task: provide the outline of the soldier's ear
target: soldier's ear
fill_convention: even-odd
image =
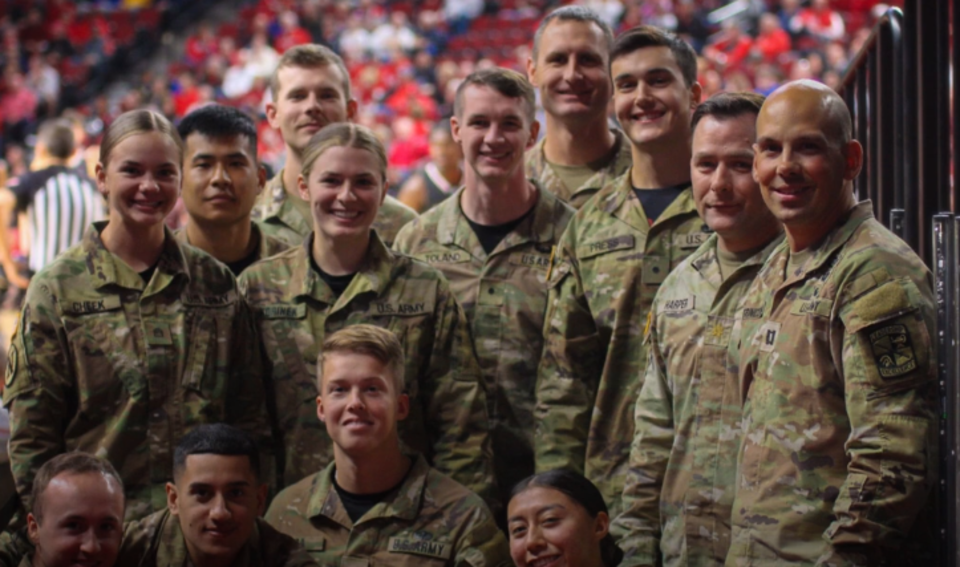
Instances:
[[[36,547],[39,542],[38,529],[39,531],[39,524],[32,512],[27,514],[27,533],[28,537],[32,544]]]
[[[402,393],[398,396],[397,421],[405,420],[408,417],[410,409],[409,395],[405,393]]]
[[[609,531],[610,520],[608,513],[600,511],[595,519],[595,536],[598,542],[608,535]]]
[[[317,415],[319,419],[322,423],[325,423],[325,410],[322,397],[318,395],[316,398],[317,410]]]
[[[167,498],[167,506],[172,515],[178,515],[179,509],[178,494],[174,483],[167,482],[165,487]]]

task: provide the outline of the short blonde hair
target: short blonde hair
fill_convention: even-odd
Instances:
[[[178,132],[169,120],[162,115],[153,111],[145,109],[138,109],[123,113],[112,122],[105,132],[100,147],[99,163],[106,169],[111,154],[117,145],[126,139],[134,135],[155,132],[163,134],[170,138],[175,144],[180,154],[176,162],[178,168],[182,162],[184,149],[183,142]]]
[[[342,58],[328,47],[317,44],[301,44],[290,48],[284,52],[269,79],[269,86],[274,102],[278,99],[280,91],[279,71],[286,67],[295,67],[311,69],[329,66],[338,68],[343,78],[342,86],[345,102],[350,100],[351,96],[350,77],[349,73]]]
[[[394,378],[394,384],[398,394],[403,392],[405,387],[404,372],[404,355],[400,341],[393,332],[387,329],[368,324],[358,324],[344,328],[329,335],[323,341],[317,363],[317,384],[319,389],[322,382],[323,366],[327,357],[333,354],[360,354],[375,358],[388,369]]]
[[[301,174],[303,178],[307,179],[317,158],[328,149],[335,147],[357,148],[368,151],[375,156],[380,167],[381,180],[385,183],[387,170],[387,155],[383,144],[377,136],[369,129],[363,126],[347,122],[329,124],[312,137],[304,150]]]

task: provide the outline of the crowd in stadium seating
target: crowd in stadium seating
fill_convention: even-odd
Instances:
[[[532,34],[542,13],[561,2],[546,0],[385,0],[252,0],[241,5],[231,20],[217,24],[202,22],[184,43],[182,57],[165,73],[146,72],[131,80],[128,92],[110,101],[102,94],[82,106],[94,138],[118,113],[147,104],[176,120],[191,109],[210,101],[226,102],[259,116],[261,156],[268,165],[282,163],[283,143],[262,117],[269,75],[282,51],[297,43],[316,42],[333,46],[345,57],[360,106],[359,122],[374,129],[389,144],[391,181],[399,182],[426,157],[428,133],[435,120],[450,113],[452,95],[459,81],[474,69],[498,65],[524,70]],[[766,95],[786,80],[810,77],[838,87],[845,66],[867,37],[873,21],[885,9],[874,0],[752,0],[740,14],[716,25],[709,14],[729,3],[723,0],[578,0],[602,14],[618,31],[646,22],[675,31],[690,42],[700,55],[700,79],[706,96],[724,90],[755,90]],[[7,168],[15,172],[24,168],[22,144],[39,119],[61,111],[60,90],[90,78],[100,62],[130,39],[134,23],[146,27],[159,16],[148,0],[82,3],[48,0],[43,4],[11,0],[16,9],[0,19],[2,78],[0,116]]]

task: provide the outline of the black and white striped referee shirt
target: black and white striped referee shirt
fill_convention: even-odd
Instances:
[[[16,210],[27,213],[30,248],[28,263],[29,269],[34,273],[51,263],[58,254],[81,241],[84,232],[91,223],[106,218],[106,206],[92,181],[80,171],[57,165],[26,174],[10,181],[7,186],[16,197]]]

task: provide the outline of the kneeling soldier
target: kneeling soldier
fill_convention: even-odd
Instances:
[[[174,456],[174,483],[167,483],[168,508],[126,525],[119,565],[144,567],[227,566],[316,567],[314,563],[295,540],[278,532],[260,518],[266,503],[267,485],[261,481],[259,455],[256,445],[244,432],[224,423],[198,426],[180,441]]]
[[[325,337],[317,364],[320,393],[317,398],[317,413],[334,443],[334,462],[321,471],[283,490],[272,503],[265,519],[281,531],[300,540],[320,565],[401,565],[450,566],[468,565],[475,567],[510,565],[508,545],[494,522],[491,512],[479,497],[445,475],[433,470],[422,456],[412,457],[402,454],[396,423],[407,416],[411,403],[404,392],[403,351],[394,333],[371,325],[353,325]]]

